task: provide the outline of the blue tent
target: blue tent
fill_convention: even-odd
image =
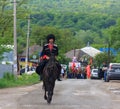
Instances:
[[[117,55],[117,51],[115,49],[111,48],[110,47],[110,51],[114,56]],[[100,51],[104,52],[108,52],[108,48],[100,48]]]

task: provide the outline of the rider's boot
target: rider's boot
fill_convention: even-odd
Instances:
[[[61,78],[61,66],[58,61],[56,64],[58,68],[58,73],[57,80],[59,81],[63,81],[59,78]]]
[[[41,74],[40,77],[40,81],[44,80],[43,79]]]
[[[59,78],[57,78],[58,81],[63,81]]]
[[[40,81],[44,80],[43,79],[43,75],[41,71],[40,76]]]
[[[59,72],[57,79],[58,81],[62,81],[60,78],[60,74]]]

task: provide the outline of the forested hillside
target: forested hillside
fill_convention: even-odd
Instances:
[[[30,15],[30,45],[37,44],[41,45],[40,44],[45,41],[45,36],[50,33],[54,33],[56,36],[57,41],[56,42],[58,45],[60,49],[60,53],[64,53],[71,49],[85,47],[88,42],[99,49],[100,47],[104,47],[109,45],[117,49],[119,48],[120,42],[118,39],[120,34],[119,31],[120,31],[119,26],[120,22],[119,17],[120,19],[120,1],[118,0],[18,0],[17,5],[17,28],[18,52],[20,53],[24,50],[26,45],[27,25],[27,19]],[[0,3],[0,43],[8,44],[12,44],[13,42],[13,5],[10,1],[6,0],[1,0]],[[115,39],[113,44],[113,38],[115,36],[114,40]]]
[[[30,9],[35,22],[42,26],[50,25],[62,28],[69,28],[73,30],[73,31],[77,31],[81,29],[84,30],[88,30],[97,31],[102,28],[107,28],[111,26],[111,25],[115,25],[116,21],[115,20],[119,17],[120,13],[119,9],[120,11],[120,1],[116,0],[39,0],[33,1],[31,0],[30,5]]]
[[[43,27],[46,26],[51,26],[60,29],[68,29],[73,33],[71,33],[73,38],[74,35],[76,39],[78,40],[73,42],[77,42],[77,46],[78,48],[86,45],[88,41],[91,44],[99,44],[102,46],[107,46],[103,44],[105,44],[106,43],[105,38],[105,34],[104,36],[103,31],[111,27],[116,25],[116,22],[120,15],[120,1],[116,0],[39,0],[33,1],[31,0],[30,4],[31,16],[33,19],[32,21],[38,25]],[[76,47],[74,43],[73,44],[73,48]],[[67,38],[66,39],[71,36],[66,35]],[[79,42],[83,44],[78,44]]]
[[[30,7],[34,7],[30,9],[32,10],[41,12],[44,11],[57,13],[56,12],[64,13],[65,12],[73,12],[77,13],[75,12],[90,13],[102,13],[102,14],[104,13],[113,14],[111,15],[120,13],[119,11],[116,11],[120,9],[120,1],[118,0],[34,0],[36,1],[30,0]]]

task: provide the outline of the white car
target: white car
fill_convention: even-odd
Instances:
[[[92,69],[91,74],[91,79],[95,78],[99,78],[98,69]]]

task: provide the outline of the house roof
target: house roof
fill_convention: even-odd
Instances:
[[[75,57],[73,56],[78,57],[79,51],[81,49],[74,49],[76,50],[72,50],[68,52],[65,54],[67,58],[73,59],[71,58]]]
[[[73,59],[72,58],[74,57],[74,53],[76,58],[77,56],[77,59],[81,57],[86,54],[86,55],[90,55],[88,56],[93,57],[99,53],[101,53],[101,51],[97,49],[90,46],[87,46],[81,49],[78,49],[72,50],[68,52],[65,54],[67,58]]]

